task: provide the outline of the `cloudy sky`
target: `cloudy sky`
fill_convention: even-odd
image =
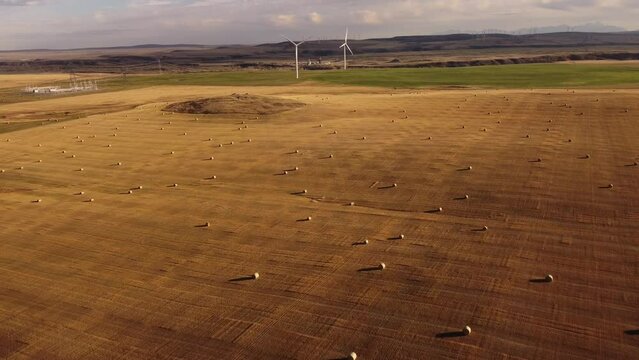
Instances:
[[[0,0],[0,50],[39,48],[71,48],[112,46],[154,43],[169,44],[182,43],[215,44],[257,43],[279,41],[279,33],[298,38],[310,36],[316,39],[340,37],[345,27],[349,26],[353,35],[357,38],[438,33],[450,30],[514,29],[561,25],[571,26],[593,22],[599,22],[634,30],[639,29],[639,0],[107,0]]]

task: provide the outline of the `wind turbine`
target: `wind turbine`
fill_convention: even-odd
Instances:
[[[283,35],[281,36],[290,42],[295,46],[295,60],[296,74],[296,78],[299,79],[299,68],[298,51],[298,47],[305,42],[307,41],[305,40],[298,43],[293,42],[292,40]]]
[[[348,27],[346,30],[345,40],[344,43],[339,47],[344,49],[344,70],[348,69],[347,68],[347,48],[351,55],[354,55],[351,49],[348,44]]]

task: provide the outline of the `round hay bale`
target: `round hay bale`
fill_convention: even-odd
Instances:
[[[548,275],[545,275],[544,280],[547,282],[552,282],[554,281],[554,277],[550,274],[546,274]]]
[[[462,331],[465,336],[469,336],[471,334],[472,330],[471,330],[470,326],[466,325],[462,330]]]
[[[351,352],[347,358],[349,360],[356,360],[357,358],[357,354],[355,352]]]
[[[379,270],[383,270],[386,269],[386,264],[384,262],[380,262],[380,264],[378,266]]]

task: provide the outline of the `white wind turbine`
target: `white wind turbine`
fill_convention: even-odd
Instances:
[[[296,78],[299,79],[299,68],[298,51],[298,47],[302,44],[308,40],[305,40],[298,43],[293,42],[292,40],[283,35],[281,36],[290,42],[295,46],[295,60],[296,74]]]
[[[352,54],[350,55],[354,55],[351,49],[348,44],[348,27],[346,30],[345,40],[343,44],[339,47],[344,49],[344,70],[348,69],[347,68],[347,50]]]

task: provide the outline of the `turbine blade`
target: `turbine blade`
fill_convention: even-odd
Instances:
[[[346,28],[345,40],[345,44],[347,42],[348,38],[348,28]]]
[[[290,39],[287,37],[283,35],[281,35],[282,37],[290,42],[295,45],[296,45],[295,42],[294,42]]]
[[[354,55],[353,51],[351,50],[350,45],[349,47],[347,43],[346,45],[345,43],[346,47],[351,54],[352,55]]]
[[[347,44],[345,43],[343,44],[339,47],[340,49],[344,47],[345,46],[347,46]]]

